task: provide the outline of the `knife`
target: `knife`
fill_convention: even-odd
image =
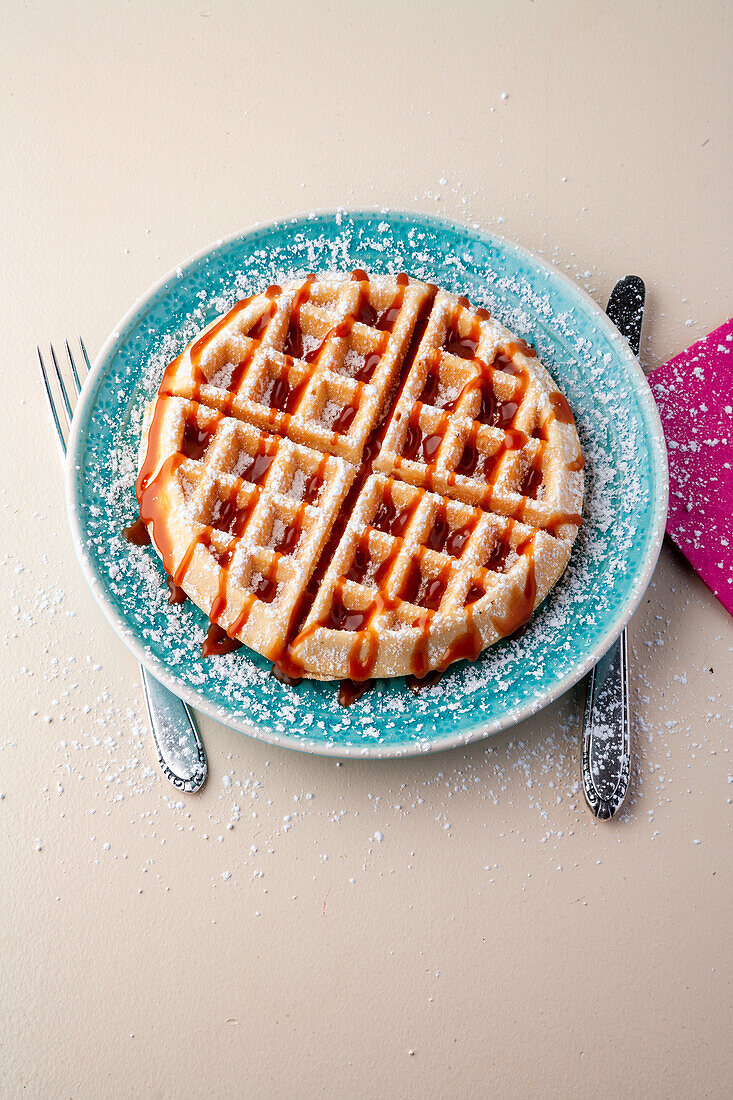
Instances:
[[[621,635],[590,673],[582,733],[581,774],[584,796],[591,811],[598,819],[611,819],[620,807],[628,791],[630,775],[630,736],[627,632],[625,628]],[[639,276],[629,275],[617,283],[611,294],[606,311],[611,320],[626,339],[635,355],[639,352],[645,300],[645,284]]]

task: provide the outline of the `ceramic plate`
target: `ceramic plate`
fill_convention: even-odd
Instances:
[[[152,673],[193,706],[232,727],[274,743],[330,755],[395,756],[451,747],[501,730],[540,709],[575,684],[613,642],[637,606],[650,579],[663,537],[667,500],[666,452],[657,410],[639,364],[600,308],[564,275],[523,250],[495,236],[430,216],[405,212],[363,211],[312,214],[259,226],[219,242],[183,263],[139,300],[107,340],[84,387],[70,438],[67,489],[71,529],[84,572],[106,616],[127,646]],[[437,685],[413,697],[402,679],[381,681],[351,709],[338,706],[336,684],[304,681],[297,689],[282,685],[269,674],[269,662],[245,649],[206,661],[199,652],[208,620],[193,604],[169,607],[160,562],[152,549],[129,546],[120,531],[137,517],[134,485],[142,409],[157,388],[164,367],[205,324],[239,298],[308,271],[351,270],[357,266],[375,272],[406,272],[468,297],[533,344],[574,411],[587,464],[584,522],[565,575],[535,614],[523,636],[491,646],[476,662],[454,666]]]

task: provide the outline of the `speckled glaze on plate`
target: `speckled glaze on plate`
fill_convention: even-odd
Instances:
[[[424,214],[375,210],[310,214],[262,225],[219,242],[185,262],[146,293],[126,315],[98,354],[80,399],[68,450],[67,497],[72,533],[84,573],[104,613],[127,646],[163,682],[193,706],[236,729],[276,744],[323,754],[387,757],[449,748],[501,730],[530,715],[569,689],[602,655],[627,623],[651,578],[663,537],[668,495],[666,453],[657,410],[639,364],[601,309],[563,274],[501,238]],[[209,321],[240,297],[307,271],[350,270],[356,266],[378,273],[401,270],[467,296],[476,306],[485,306],[512,330],[533,344],[574,411],[587,464],[584,521],[566,573],[534,616],[523,635],[491,647],[474,662],[455,665],[437,685],[413,697],[402,679],[382,681],[350,709],[338,706],[336,684],[304,681],[296,689],[281,684],[269,674],[269,663],[247,649],[206,661],[199,651],[208,621],[194,605],[168,606],[162,566],[152,548],[131,547],[119,534],[136,516],[134,477],[142,408],[156,390],[165,364]]]

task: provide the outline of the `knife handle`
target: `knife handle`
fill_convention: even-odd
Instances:
[[[141,666],[143,688],[153,737],[160,765],[167,778],[177,789],[190,793],[198,791],[205,781],[208,770],[204,747],[187,705],[151,675]]]
[[[588,689],[584,719],[581,767],[583,791],[589,807],[596,818],[607,819],[612,818],[623,802],[629,786],[631,757],[630,740],[627,634],[625,630],[589,674]]]
[[[635,355],[639,355],[645,300],[645,284],[639,276],[628,275],[616,283],[611,294],[606,310],[608,316],[626,339]]]
[[[627,632],[625,628],[619,638],[589,674],[587,698],[582,731],[581,774],[584,795],[591,812],[598,818],[611,819],[622,804],[628,789],[630,777],[630,735]],[[628,342],[635,355],[639,352],[645,303],[645,284],[639,276],[628,275],[614,286],[606,310],[608,316]]]

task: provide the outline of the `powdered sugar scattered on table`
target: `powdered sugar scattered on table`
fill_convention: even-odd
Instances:
[[[211,888],[230,882],[246,889],[262,913],[286,902],[276,873],[282,859],[297,851],[301,863],[289,866],[289,901],[304,900],[306,878],[340,887],[365,886],[398,867],[402,875],[427,864],[435,845],[456,843],[479,895],[501,880],[521,891],[563,870],[571,871],[578,854],[574,834],[593,832],[596,859],[607,859],[612,845],[639,843],[639,829],[650,842],[659,839],[672,814],[677,821],[694,800],[690,777],[705,771],[722,801],[730,805],[733,779],[727,755],[730,718],[719,695],[711,695],[707,708],[693,718],[684,707],[687,675],[671,677],[665,703],[653,691],[660,661],[672,661],[683,640],[666,618],[658,627],[665,653],[651,644],[632,646],[632,698],[634,765],[630,796],[619,821],[636,820],[636,830],[606,830],[587,815],[577,783],[577,720],[580,704],[574,692],[551,706],[542,736],[526,724],[491,741],[434,759],[394,762],[388,771],[370,771],[368,780],[356,762],[346,762],[339,779],[328,772],[339,764],[304,760],[293,770],[289,754],[271,754],[269,746],[233,743],[228,755],[218,747],[204,803],[187,799],[172,790],[155,767],[144,710],[115,695],[108,669],[88,657],[83,663],[68,657],[65,639],[76,617],[68,595],[7,555],[0,563],[12,609],[10,632],[3,638],[24,650],[33,638],[44,637],[44,648],[32,668],[20,665],[18,676],[38,680],[38,706],[29,714],[26,732],[33,741],[36,726],[51,768],[39,778],[38,799],[24,840],[39,858],[65,863],[59,822],[68,808],[88,830],[89,872],[122,873],[128,858],[117,837],[125,836],[140,860],[119,882],[134,876],[136,889],[166,891],[174,880],[178,833],[184,853],[192,842],[211,847]],[[8,766],[14,748],[27,754],[28,746],[7,730],[0,744]],[[658,603],[642,612],[639,637],[650,637]],[[519,827],[513,806],[518,802],[534,811]],[[710,675],[703,661],[693,660],[688,667],[695,676]],[[531,853],[531,873],[517,853],[526,842]],[[3,809],[17,817],[20,810],[12,797],[2,800]],[[700,839],[700,822],[689,821],[690,844]],[[84,783],[84,801],[67,798],[73,786]],[[317,841],[308,856],[302,833]],[[347,818],[352,822],[347,837],[340,827]]]

